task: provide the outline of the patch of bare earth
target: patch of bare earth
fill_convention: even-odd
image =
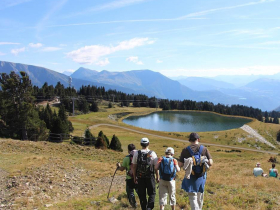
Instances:
[[[0,209],[35,209],[44,206],[50,206],[56,203],[64,202],[72,199],[81,198],[93,198],[96,196],[107,194],[112,180],[112,169],[106,169],[111,173],[108,173],[103,177],[97,174],[96,168],[86,167],[84,162],[79,158],[74,159],[61,157],[57,157],[53,155],[48,157],[44,156],[43,161],[38,164],[33,165],[28,164],[15,174],[0,169]],[[117,173],[113,182],[111,192],[118,191],[123,191],[125,186],[125,177],[123,172],[121,176]],[[30,150],[26,155],[37,153],[36,147],[40,149],[42,145],[45,145],[47,151],[50,147],[50,143],[45,144],[41,142],[27,142],[17,141],[18,145],[30,144]],[[7,142],[10,149],[15,154],[17,154],[15,150],[21,150],[13,147],[14,142]],[[68,147],[82,149],[84,148],[68,145],[63,147]],[[58,148],[64,145],[53,144],[53,148]],[[34,161],[39,160],[34,158],[25,159],[29,161]],[[95,148],[90,148],[90,150],[95,150]],[[105,163],[103,167],[107,167]],[[96,150],[96,152],[103,152]]]

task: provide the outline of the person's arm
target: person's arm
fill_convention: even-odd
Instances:
[[[213,165],[213,159],[209,159],[207,163],[210,167],[211,166]]]
[[[180,160],[178,163],[179,168],[180,167],[183,167],[184,163],[183,164]]]
[[[124,159],[122,165],[118,162],[116,165],[117,166],[117,170],[123,171],[127,168],[124,166]]]
[[[159,170],[160,165],[162,160],[162,158],[159,158],[155,166],[154,165],[155,170]]]
[[[137,169],[137,162],[138,154],[139,153],[135,152],[132,160],[132,167],[133,175],[134,183],[137,183],[136,175]]]
[[[155,170],[156,177],[156,181],[159,182],[160,178],[159,174],[159,170]]]
[[[180,170],[180,166],[179,168],[178,161],[175,159],[173,159],[174,163],[175,168],[176,166],[176,171],[179,172]]]
[[[187,158],[188,156],[186,149],[183,149],[179,158],[178,165],[179,167],[183,167],[184,165],[184,158]]]
[[[136,174],[137,164],[133,164],[133,173],[134,183],[137,183]]]

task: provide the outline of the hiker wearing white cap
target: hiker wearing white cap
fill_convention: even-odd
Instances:
[[[181,170],[176,159],[172,157],[174,156],[174,150],[172,147],[168,147],[165,152],[165,156],[162,157],[158,159],[158,162],[155,168],[155,169],[159,170],[160,175],[159,188],[159,198],[160,210],[164,210],[164,206],[167,205],[167,195],[169,196],[169,200],[170,204],[172,210],[175,210],[176,200],[176,186],[175,182],[176,172]]]
[[[155,194],[156,196],[155,182],[160,180],[159,179],[159,174],[158,170],[155,170],[155,166],[157,163],[158,158],[157,157],[156,153],[148,148],[149,146],[149,139],[147,138],[142,138],[140,143],[142,147],[142,149],[135,152],[132,160],[133,166],[133,170],[134,182],[139,184],[138,185],[138,195],[140,200],[141,208],[143,210],[149,210],[154,208]],[[148,201],[146,195],[146,194],[148,194]],[[155,173],[156,175],[156,180],[155,177]]]
[[[260,176],[267,177],[267,174],[265,174],[264,175],[263,170],[260,166],[261,164],[259,162],[255,165],[257,166],[253,169],[253,174],[255,177]]]
[[[183,167],[186,162],[190,159],[192,163],[190,176],[184,178],[182,184],[182,189],[186,191],[188,195],[191,207],[191,210],[202,210],[203,205],[204,189],[207,175],[206,171],[211,165],[212,167],[213,162],[212,158],[207,148],[199,144],[200,138],[197,133],[191,133],[189,137],[190,145],[182,150],[180,157],[179,164],[180,167]]]

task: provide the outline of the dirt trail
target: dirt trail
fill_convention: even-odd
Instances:
[[[188,140],[183,140],[175,138],[163,136],[158,135],[140,131],[125,127],[117,125],[109,124],[97,124],[89,127],[89,129],[90,129],[102,126],[106,126],[118,128],[126,130],[133,132],[142,134],[152,136],[158,137],[163,139],[167,139],[177,141],[184,142],[188,142]],[[276,155],[280,153],[278,152],[266,151],[253,149],[238,147],[224,145],[208,143],[203,143],[203,145],[215,146],[220,147],[234,149],[250,151],[257,152],[266,153]]]
[[[247,125],[244,125],[240,128],[256,138],[261,142],[266,144],[275,149],[277,148],[273,145],[273,144],[269,142],[256,131],[254,129]]]

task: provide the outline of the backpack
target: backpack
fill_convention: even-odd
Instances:
[[[131,151],[129,155],[125,156],[128,157],[129,157],[129,170],[127,170],[127,175],[131,177],[132,179],[133,177],[133,172],[132,168],[133,166],[132,162],[133,156],[136,151],[137,150],[132,150],[134,151]]]
[[[194,153],[190,147],[189,145],[187,148],[188,150],[191,155],[193,160],[192,173],[191,175],[196,177],[197,178],[204,176],[206,170],[205,169],[204,163],[201,162],[201,154],[204,148],[204,147],[205,146],[201,145],[198,151],[199,152]]]
[[[142,150],[138,150],[137,167],[136,174],[138,178],[150,178],[154,173],[154,167],[152,166],[151,153],[154,152],[150,150],[148,153],[144,153],[140,151]]]
[[[166,158],[168,157],[162,157],[162,161],[161,161],[159,170],[160,174],[160,178],[166,181],[170,181],[174,179],[176,175],[176,168],[174,164],[174,159],[172,157]]]

